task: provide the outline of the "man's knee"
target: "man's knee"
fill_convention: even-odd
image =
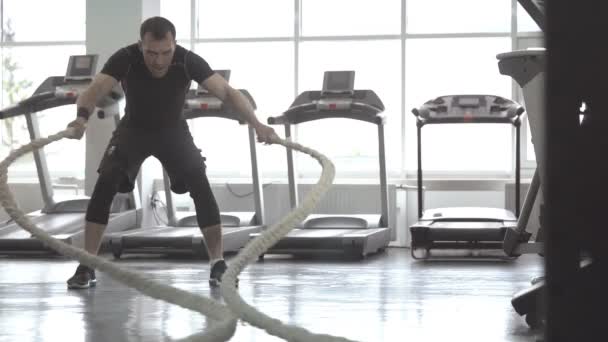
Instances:
[[[100,173],[88,205],[86,216],[87,221],[100,224],[107,224],[112,202],[117,192],[118,192],[121,179],[119,170],[115,168],[109,168],[100,172]]]
[[[187,174],[185,177],[185,182],[191,197],[194,201],[199,227],[204,228],[216,226],[221,224],[220,211],[208,180],[204,171],[205,170],[197,170]]]
[[[202,196],[212,192],[210,184],[208,180],[204,169],[195,169],[184,173],[180,178],[174,181],[179,184],[184,186],[184,190],[188,191],[193,199],[196,197]]]

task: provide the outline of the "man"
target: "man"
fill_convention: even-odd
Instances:
[[[85,251],[97,255],[104,231],[108,221],[111,203],[116,193],[131,191],[141,164],[149,156],[156,156],[170,176],[172,190],[178,193],[189,191],[195,205],[198,224],[204,236],[210,260],[210,286],[218,286],[227,267],[223,257],[222,235],[219,210],[206,175],[204,159],[195,145],[187,124],[181,113],[192,80],[201,84],[211,93],[234,108],[255,129],[259,142],[270,143],[276,136],[274,130],[258,121],[251,105],[241,93],[233,88],[220,76],[214,73],[206,61],[196,54],[176,44],[176,34],[174,25],[163,17],[152,17],[143,22],[140,29],[140,41],[121,49],[112,55],[88,88],[77,98],[77,119],[67,125],[76,131],[72,138],[80,139],[85,131],[88,118],[95,108],[96,102],[120,82],[125,92],[126,100],[125,114],[113,135],[98,169],[99,175],[87,210],[85,226]],[[69,289],[82,289],[96,285],[95,271],[84,265],[79,265],[75,273],[67,282]]]

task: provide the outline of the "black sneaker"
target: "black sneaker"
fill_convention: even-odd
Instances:
[[[96,280],[95,271],[88,267],[83,265],[79,265],[76,270],[75,274],[67,281],[68,289],[84,289],[96,286]]]
[[[215,263],[211,269],[209,282],[210,286],[215,287],[219,287],[221,283],[221,280],[223,275],[227,269],[227,265],[225,261],[224,260],[220,260]],[[236,281],[236,285],[238,288],[238,278]]]

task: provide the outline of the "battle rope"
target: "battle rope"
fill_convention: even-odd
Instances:
[[[321,153],[293,142],[281,141],[275,141],[285,146],[309,155],[318,161],[322,167],[322,174],[316,185],[307,195],[296,210],[289,213],[283,220],[266,231],[252,242],[246,245],[230,263],[229,268],[223,276],[221,285],[222,295],[228,307],[241,319],[268,332],[269,334],[277,336],[289,341],[306,341],[325,342],[338,341],[343,342],[352,340],[323,334],[315,334],[303,328],[285,324],[279,320],[268,316],[246,303],[238,293],[235,287],[236,277],[249,263],[253,262],[289,232],[296,223],[300,222],[309,215],[331,185],[335,175],[335,168],[331,161]]]
[[[53,142],[73,135],[73,129],[69,128],[56,134],[36,140],[13,151],[0,164],[0,203],[6,211],[20,226],[54,250],[64,255],[78,260],[83,264],[106,273],[112,278],[153,298],[161,300],[201,313],[217,322],[203,332],[187,337],[183,341],[227,341],[233,336],[236,329],[237,317],[276,336],[292,341],[312,341],[316,342],[335,341],[351,341],[344,338],[323,334],[314,334],[303,328],[287,325],[278,320],[265,315],[243,301],[236,290],[236,277],[246,266],[289,232],[295,224],[311,213],[316,204],[331,185],[335,174],[334,166],[328,158],[316,151],[298,144],[280,139],[273,139],[273,142],[310,155],[320,163],[323,169],[318,183],[307,195],[300,207],[290,213],[277,224],[266,230],[257,238],[252,241],[232,260],[228,269],[224,275],[221,290],[228,307],[202,296],[196,295],[180,289],[145,279],[141,274],[121,268],[106,260],[55,239],[49,234],[35,226],[27,216],[17,206],[13,195],[8,186],[8,167],[19,157]]]

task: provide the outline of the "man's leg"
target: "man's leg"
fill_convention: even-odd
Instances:
[[[223,258],[223,239],[219,208],[216,201],[205,173],[204,168],[190,173],[185,176],[186,186],[195,205],[198,223],[205,240],[206,246],[210,261],[210,275],[209,282],[211,286],[219,286],[223,275],[227,268],[226,263]]]
[[[111,206],[114,196],[118,191],[120,176],[119,172],[117,168],[113,168],[101,173],[97,181],[87,209],[85,225],[85,250],[90,253],[96,255],[99,249],[108,220]],[[96,285],[96,279],[94,270],[84,265],[79,265],[74,274],[67,282],[69,289],[85,289]]]
[[[89,202],[85,219],[85,250],[90,253],[96,255],[99,250],[104,232],[109,219],[113,199],[118,191],[125,192],[133,190],[132,181],[139,170],[144,160],[151,155],[151,146],[154,141],[158,140],[156,136],[143,134],[142,132],[132,132],[123,125],[119,125],[113,134],[99,167],[99,175]],[[84,265],[79,265],[73,277],[68,280],[68,288],[87,288],[95,285],[96,281],[94,270]]]
[[[221,224],[216,224],[214,225],[200,228],[205,240],[208,254],[211,261],[219,260],[223,258],[223,246],[222,229]]]
[[[105,224],[86,221],[85,224],[85,240],[84,249],[89,253],[94,255],[98,254],[104,232],[107,225]]]
[[[185,176],[186,187],[195,205],[197,220],[200,229],[205,239],[206,246],[209,257],[212,264],[216,261],[223,258],[223,246],[222,229],[219,208],[205,173],[204,169],[191,172]]]
[[[205,172],[206,166],[200,151],[196,146],[190,133],[186,121],[182,125],[165,132],[166,136],[162,141],[171,142],[162,144],[153,155],[157,157],[171,178],[171,190],[177,193],[189,193],[195,204],[197,221],[204,238],[210,260],[211,271],[209,283],[213,286],[219,285],[221,278],[227,267],[223,257],[223,251],[222,230],[219,209]]]

